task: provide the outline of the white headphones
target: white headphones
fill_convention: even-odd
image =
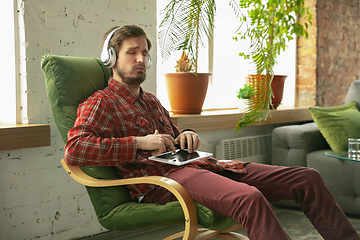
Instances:
[[[117,53],[116,53],[114,48],[112,47],[108,47],[109,42],[111,38],[116,31],[122,27],[118,27],[110,32],[106,38],[104,42],[103,47],[101,54],[101,60],[104,64],[106,66],[109,68],[112,68],[116,63],[116,59]],[[149,69],[151,65],[151,57],[149,53],[147,56],[147,60],[146,67]]]

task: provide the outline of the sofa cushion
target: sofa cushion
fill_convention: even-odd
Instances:
[[[310,112],[312,116],[314,121],[317,125],[320,131],[330,146],[333,151],[347,151],[348,145],[348,138],[360,138],[360,113],[357,107],[357,104],[354,100],[345,105],[333,107],[311,107]]]
[[[324,152],[327,150],[319,150],[307,154],[307,166],[315,169],[319,172],[329,189],[335,197],[337,202],[345,213],[352,214],[360,214],[359,193],[360,185],[358,173],[360,170],[360,164],[356,162],[350,161],[340,160],[336,158],[328,157],[324,156]]]

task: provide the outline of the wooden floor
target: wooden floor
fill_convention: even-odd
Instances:
[[[323,239],[309,221],[304,215],[300,209],[294,208],[289,208],[275,207],[275,211],[282,225],[289,236],[293,240],[321,240]],[[173,226],[171,227],[160,228],[154,229],[141,231],[121,232],[109,232],[85,238],[80,238],[83,240],[160,240],[172,234],[183,230],[183,226]],[[360,216],[347,216],[355,229],[360,236]],[[243,229],[238,231],[242,234],[247,235]]]

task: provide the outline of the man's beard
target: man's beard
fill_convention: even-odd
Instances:
[[[144,73],[140,72],[140,69],[138,74],[134,74],[131,72],[130,71],[128,72],[122,71],[117,65],[116,70],[116,71],[121,78],[123,82],[128,84],[130,86],[139,86],[145,81],[146,77],[146,69]],[[135,65],[131,68],[133,69],[140,66],[143,67],[143,65],[141,64],[139,65]]]

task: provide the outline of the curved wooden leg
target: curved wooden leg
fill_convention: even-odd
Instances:
[[[209,230],[205,228],[203,228],[197,229],[197,234],[195,239],[198,240],[205,240],[211,238],[215,239],[236,240],[248,240],[250,239],[240,233],[232,232],[242,228],[242,224],[239,224],[227,229],[220,231]],[[163,240],[171,240],[182,237],[184,236],[185,230],[181,232],[177,233],[167,237]]]
[[[222,233],[219,231],[215,231],[209,230],[207,231],[202,233],[196,236],[195,240],[205,240],[210,238],[219,239],[238,240],[248,240],[250,239],[241,234],[233,232],[229,233]]]
[[[169,236],[162,240],[171,240],[181,237],[185,236],[184,235],[185,231],[181,231],[181,232],[173,234],[174,235]],[[201,229],[197,229],[197,235],[198,235],[204,232],[208,231],[210,231],[204,228],[199,228]]]
[[[222,233],[227,233],[235,231],[240,229],[244,227],[240,224],[236,224],[238,225],[234,225],[233,227],[220,231]]]

